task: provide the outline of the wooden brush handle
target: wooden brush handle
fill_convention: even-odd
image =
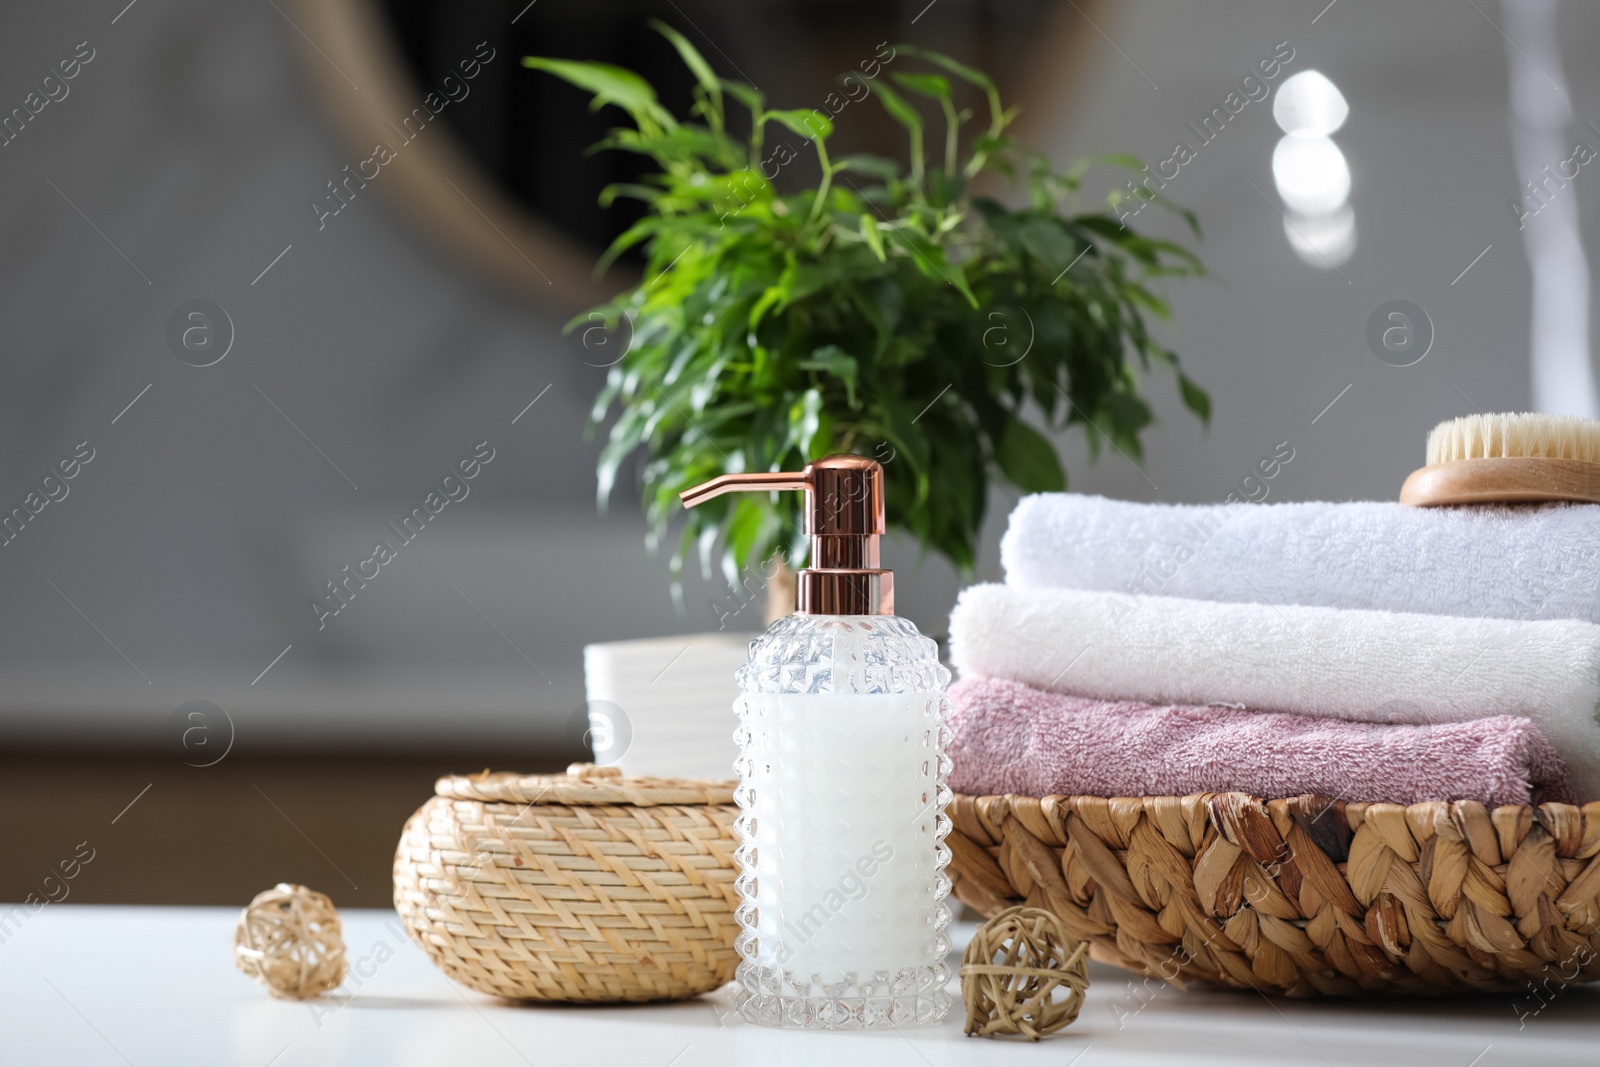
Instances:
[[[1459,460],[1417,469],[1407,478],[1400,493],[1400,503],[1421,506],[1562,501],[1600,503],[1600,464],[1571,459],[1503,457]]]

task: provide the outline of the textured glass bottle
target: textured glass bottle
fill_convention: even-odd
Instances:
[[[941,1020],[950,1008],[947,927],[949,800],[945,688],[951,676],[937,659],[936,646],[909,621],[892,615],[794,615],[780,620],[752,645],[751,661],[740,671],[738,823],[741,903],[737,1000],[748,1021],[771,1026],[829,1029],[926,1025]]]
[[[801,490],[806,494],[805,529],[810,545],[810,566],[797,574],[797,612],[777,622],[751,646],[751,660],[739,671],[737,791],[740,878],[738,1004],[745,1019],[762,1025],[825,1029],[914,1026],[938,1022],[952,1006],[948,992],[948,817],[946,696],[949,672],[939,663],[935,644],[893,613],[893,575],[879,566],[879,538],[886,529],[883,467],[865,456],[835,455],[814,461],[802,472],[735,473],[721,476],[681,494],[685,506],[694,506],[731,491]]]

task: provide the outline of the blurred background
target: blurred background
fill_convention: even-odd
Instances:
[[[840,77],[893,41],[932,47],[993,72],[1022,112],[1021,135],[1060,163],[1104,151],[1164,162],[1189,147],[1164,193],[1200,215],[1211,279],[1172,287],[1173,343],[1215,404],[1209,429],[1184,413],[1168,376],[1146,387],[1159,415],[1142,468],[1109,450],[1092,466],[1081,436],[1059,440],[1073,490],[1144,500],[1215,502],[1286,442],[1294,458],[1267,488],[1269,500],[1393,498],[1436,421],[1478,410],[1596,411],[1586,256],[1600,225],[1600,66],[1586,60],[1600,37],[1600,7],[1556,0],[1212,0],[856,0],[593,2],[566,0],[76,0],[13,10],[0,52],[0,513],[28,509],[0,554],[0,792],[10,813],[0,899],[21,899],[81,840],[98,850],[70,896],[86,901],[238,904],[279,879],[322,887],[341,904],[384,904],[398,827],[445,771],[556,769],[583,756],[584,644],[716,630],[726,586],[692,573],[679,611],[625,476],[608,512],[597,512],[589,410],[606,370],[561,334],[565,321],[637,277],[633,261],[596,280],[591,264],[631,216],[595,205],[602,186],[634,176],[630,159],[583,152],[610,124],[578,92],[519,65],[523,54],[606,60],[641,70],[681,109],[689,86],[650,16],[679,27],[723,75],[756,83],[776,106],[819,108]],[[458,464],[490,455],[468,487],[335,617],[308,608]],[[937,559],[891,545],[900,613],[938,635],[963,579]],[[898,132],[868,100],[835,119],[846,149],[900,152]],[[1381,358],[1369,338],[1398,300],[1422,359]],[[995,494],[976,579],[999,578],[996,543],[1015,496]],[[1267,99],[1224,105],[1263,57],[1283,61]],[[36,507],[42,477],[75,455],[82,464],[65,497]],[[350,181],[380,140],[398,147],[374,179]],[[1181,222],[1146,210],[1139,227],[1179,237]],[[405,126],[431,91],[448,103]],[[758,630],[755,608],[727,625]]]

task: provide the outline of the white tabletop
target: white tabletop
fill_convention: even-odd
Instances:
[[[1270,1002],[1254,993],[1188,992],[1133,981],[1126,972],[1095,965],[1085,1010],[1073,1027],[1036,1045],[964,1038],[957,1014],[938,1028],[874,1033],[799,1033],[745,1025],[731,1011],[729,991],[678,1004],[592,1008],[511,1006],[455,987],[407,939],[392,912],[348,910],[342,913],[353,970],[337,1000],[298,1004],[274,1000],[232,968],[230,947],[237,912],[223,909],[99,907],[50,904],[10,930],[0,949],[0,1064],[187,1065],[254,1067],[371,1064],[435,1067],[599,1067],[696,1067],[713,1064],[940,1067],[970,1064],[1049,1064],[1055,1066],[1282,1064],[1474,1067],[1600,1063],[1600,987],[1568,989],[1540,1000],[1502,995],[1412,1002]],[[971,932],[958,930],[958,949]]]

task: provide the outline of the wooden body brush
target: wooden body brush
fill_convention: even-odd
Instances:
[[[1401,503],[1422,506],[1561,501],[1600,503],[1600,422],[1579,417],[1532,414],[1492,414],[1461,417],[1437,425],[1427,440],[1427,465],[1411,473],[1399,493]]]

